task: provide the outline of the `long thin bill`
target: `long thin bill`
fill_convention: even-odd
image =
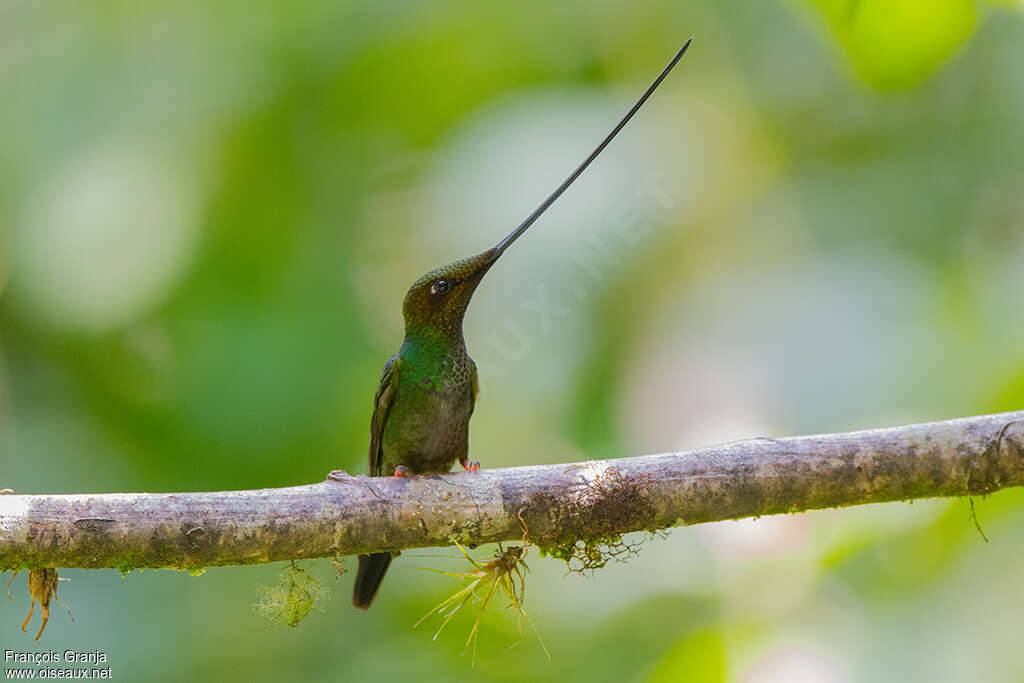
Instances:
[[[564,192],[583,172],[589,165],[606,147],[637,112],[680,60],[687,50],[692,41],[692,36],[685,43],[642,95],[608,135],[602,141],[566,179],[518,226],[495,247],[494,254],[495,260],[513,242],[527,230]]]

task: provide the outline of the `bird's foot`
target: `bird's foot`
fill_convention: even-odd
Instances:
[[[475,461],[461,460],[460,463],[463,467],[465,471],[470,471],[475,472],[479,471],[481,466],[479,461]]]
[[[411,476],[411,472],[407,466],[400,465],[395,468],[394,477],[406,477]]]
[[[351,475],[349,475],[345,470],[337,469],[339,470],[334,470],[328,473],[327,479],[332,479],[338,481],[344,481],[349,480],[355,478]]]

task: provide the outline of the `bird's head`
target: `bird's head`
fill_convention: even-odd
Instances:
[[[428,330],[446,335],[461,334],[463,317],[476,287],[501,253],[497,248],[492,248],[478,255],[460,260],[435,269],[424,275],[413,284],[406,295],[403,305],[403,313],[407,335]]]

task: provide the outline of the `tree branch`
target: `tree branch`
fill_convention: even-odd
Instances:
[[[1006,487],[1024,485],[1024,410],[1007,413],[867,431],[778,439],[756,439],[684,452],[562,465],[543,465],[407,478],[352,477],[296,487],[226,492],[0,496],[0,570],[47,567],[112,568],[166,567],[183,569],[449,545],[454,538],[464,545],[518,539],[523,535],[520,512],[533,542],[548,548],[571,547],[572,543],[613,538],[616,534],[751,516],[918,498],[981,495]]]

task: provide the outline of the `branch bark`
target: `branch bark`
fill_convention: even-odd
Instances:
[[[217,492],[0,496],[0,570],[47,567],[116,568],[124,571],[143,567],[184,569],[450,545],[453,538],[466,545],[522,538],[521,514],[534,544],[555,549],[608,538],[617,534],[745,517],[918,498],[982,495],[1007,487],[1024,485],[1024,410],[1007,413],[865,431],[778,439],[756,439],[684,452],[578,463],[485,470],[479,472],[396,478],[353,477],[288,488]]]

